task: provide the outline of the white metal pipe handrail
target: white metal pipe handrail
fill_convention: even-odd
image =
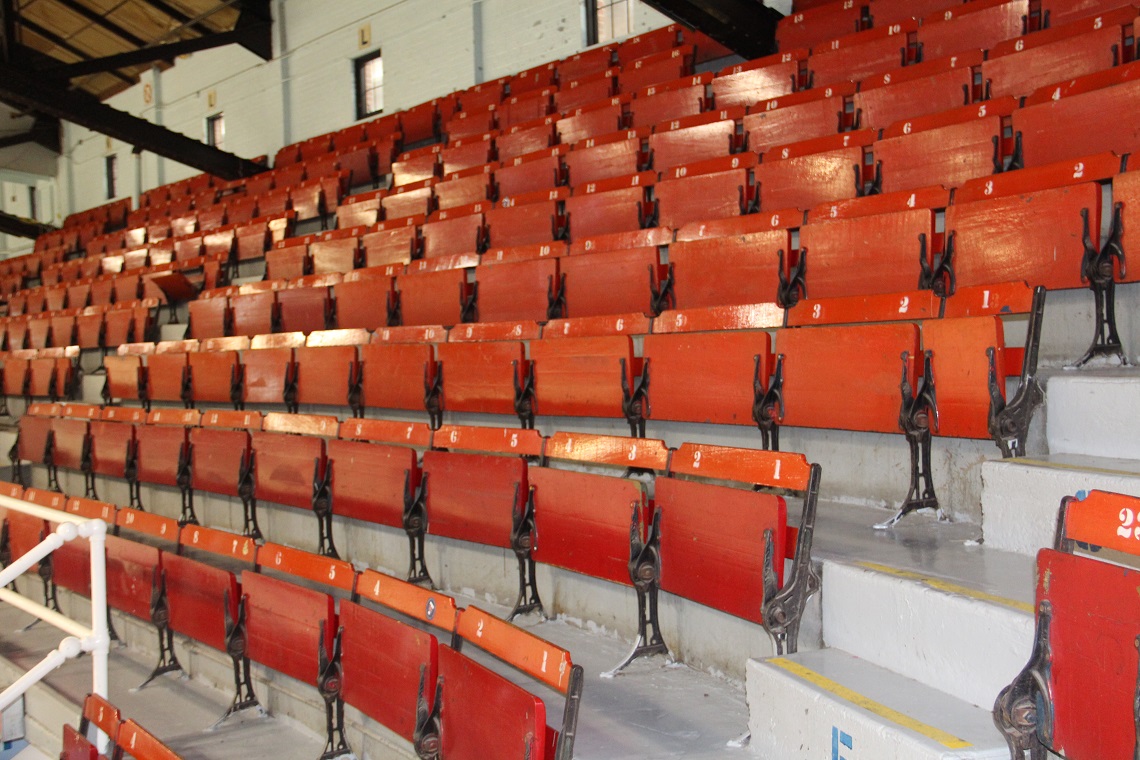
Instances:
[[[104,698],[108,697],[108,664],[110,643],[107,602],[105,544],[107,524],[99,519],[90,519],[43,507],[22,500],[0,495],[0,508],[27,514],[59,525],[56,529],[28,553],[13,561],[0,572],[0,599],[70,634],[56,649],[0,693],[0,711],[4,710],[22,696],[26,691],[64,663],[86,651],[92,654],[92,693]],[[89,628],[43,605],[3,588],[64,543],[81,537],[88,538],[90,545],[91,623]],[[109,738],[100,731],[98,742],[99,752],[107,753]]]

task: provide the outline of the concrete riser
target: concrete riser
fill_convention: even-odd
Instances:
[[[840,649],[874,664],[988,710],[1001,689],[1014,678],[1031,654],[1034,627],[1032,614],[996,604],[936,590],[921,583],[857,567],[831,562],[824,564],[823,601],[823,633],[825,646]]]
[[[1133,369],[1120,369],[1113,371],[1098,371],[1066,372],[1054,375],[1048,380],[1046,400],[1047,437],[1050,454],[1072,454],[1119,459],[1140,459],[1140,437],[1136,436],[1134,421],[1140,413],[1140,373]]]
[[[1053,545],[1058,509],[1063,498],[1096,489],[1140,496],[1140,477],[1121,472],[1099,471],[1092,469],[1040,466],[1012,460],[986,463],[983,467],[983,532],[986,546],[1035,557],[1039,549]]]
[[[1009,750],[991,748],[951,749],[885,721],[879,717],[816,688],[771,665],[760,662],[750,662],[747,685],[749,704],[762,706],[752,710],[750,719],[751,749],[761,760],[858,760],[864,758],[878,760],[1006,760]],[[845,737],[850,748],[839,740]]]

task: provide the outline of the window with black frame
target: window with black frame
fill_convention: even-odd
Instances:
[[[586,17],[587,45],[603,43],[629,36],[631,28],[631,22],[632,0],[586,0]]]
[[[381,113],[384,107],[383,96],[383,60],[381,51],[377,50],[367,55],[355,60],[355,74],[357,113],[357,118],[361,119]]]

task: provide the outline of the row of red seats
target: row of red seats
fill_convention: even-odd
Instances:
[[[949,297],[957,290],[1016,280],[1055,289],[1085,288],[1104,255],[1131,249],[1126,232],[1137,208],[1137,172],[1118,173],[1123,162],[1115,154],[1104,154],[967,181],[953,195],[939,186],[825,203],[804,214],[795,210],[687,222],[675,232],[661,227],[586,238],[573,244],[549,239],[542,231],[560,226],[556,202],[482,211],[476,206],[381,225],[282,241],[266,255],[268,283],[205,293],[191,308],[191,337],[201,339],[272,332],[274,307],[292,311],[284,331],[439,324],[581,317],[769,302],[792,308],[804,297],[819,299],[886,294],[924,288]],[[683,221],[682,210],[660,205],[675,198],[698,198],[702,205],[692,213],[709,213],[716,194],[730,196],[736,180],[729,174],[698,175],[657,183],[659,211],[671,222]],[[645,203],[640,188],[633,188],[634,197],[606,207],[608,193],[584,196],[577,209],[596,202],[611,217]],[[1102,194],[1111,182],[1113,234],[1101,249]],[[316,287],[318,292],[274,297],[265,292],[284,285],[287,277],[291,287]],[[1115,279],[1130,281],[1132,275],[1115,261],[1110,268]],[[521,244],[506,248],[487,247],[487,238]],[[296,313],[300,299],[308,300],[308,317]],[[683,192],[694,181],[703,192]],[[668,245],[667,266],[658,248]]]
[[[152,676],[182,670],[172,644],[176,632],[232,657],[236,691],[230,713],[258,706],[248,665],[252,661],[317,688],[327,707],[329,722],[327,753],[347,752],[342,707],[349,703],[410,742],[440,741],[453,758],[475,758],[494,746],[530,747],[532,757],[571,757],[583,676],[566,651],[474,607],[459,610],[452,599],[374,571],[356,572],[348,563],[273,544],[255,545],[252,539],[200,526],[179,527],[175,521],[137,510],[4,483],[5,495],[111,523],[118,535],[107,536],[108,605],[157,626],[161,659]],[[460,652],[467,642],[566,697],[565,718],[557,727],[548,727],[543,699]],[[86,543],[77,542],[60,551],[42,577],[53,599],[56,585],[82,595],[90,595]],[[87,703],[79,732],[65,732],[65,743],[85,752],[88,728],[104,730],[130,752],[116,723],[117,715],[96,701]],[[5,516],[14,552],[50,528],[52,524],[12,512]],[[132,757],[175,757],[151,753],[150,746],[136,746]],[[428,631],[399,621],[393,612],[431,627]],[[445,696],[449,709],[443,714],[434,703]]]
[[[177,540],[178,522],[138,511],[140,483],[179,487],[183,492],[182,535],[195,535],[192,493],[205,492],[240,498],[245,506],[245,534],[261,540],[256,511],[259,502],[312,511],[319,524],[314,547],[337,565],[337,572],[317,571],[306,577],[353,593],[367,587],[348,563],[338,559],[331,530],[334,515],[406,532],[409,539],[409,582],[431,582],[424,556],[424,536],[439,536],[514,551],[520,564],[519,594],[513,614],[543,609],[534,584],[534,562],[542,562],[625,585],[656,579],[632,572],[628,560],[654,541],[655,525],[664,520],[672,531],[653,552],[664,590],[769,627],[782,646],[795,650],[799,606],[784,622],[768,618],[763,576],[773,572],[776,590],[785,585],[782,557],[796,560],[794,573],[810,572],[809,555],[820,471],[801,455],[692,444],[671,451],[660,441],[559,432],[546,440],[535,431],[449,426],[433,433],[423,424],[270,413],[157,411],[147,414],[114,408],[35,405],[21,420],[17,457],[46,464],[53,484],[59,467],[83,473],[93,494],[96,475],[130,481],[133,502],[126,527],[160,521],[167,540]],[[717,548],[698,539],[703,508],[710,498],[734,507],[725,515],[742,547],[719,578],[738,577],[735,584],[701,582],[684,568],[709,564]],[[618,475],[629,466],[657,474],[654,502],[650,503],[645,482],[549,466],[552,461],[615,468]],[[800,531],[788,526],[785,500],[756,487],[803,494],[803,520]],[[257,564],[289,571],[276,544],[257,548]],[[253,563],[252,544],[242,559]],[[62,503],[66,497],[43,491]]]
[[[103,732],[110,740],[111,760],[120,760],[125,757],[141,760],[179,760],[180,756],[133,719],[124,720],[119,709],[105,699],[90,693],[84,700],[78,729],[65,724],[62,731],[62,747],[59,760],[106,760],[96,747],[97,731]]]
[[[1020,34],[1033,33],[1109,12],[1126,4],[1120,0],[1093,0],[1089,2],[1074,3],[1063,0],[862,0],[858,2],[831,0],[795,12],[778,22],[776,39],[780,49],[811,48],[817,53],[837,50],[844,45],[835,40],[849,40],[853,35],[870,31],[899,34],[904,32],[917,33],[916,46],[927,59],[979,48],[986,49]]]

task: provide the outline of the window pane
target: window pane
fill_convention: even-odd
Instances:
[[[358,118],[377,113],[383,110],[383,58],[377,53],[366,59],[358,59],[357,68]]]

